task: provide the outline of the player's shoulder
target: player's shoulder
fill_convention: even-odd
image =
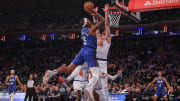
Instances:
[[[9,75],[6,77],[9,78]]]
[[[16,80],[18,77],[16,74],[15,76]]]
[[[166,80],[166,78],[165,77],[161,77],[164,79],[162,80]]]

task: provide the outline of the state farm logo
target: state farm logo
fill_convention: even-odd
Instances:
[[[146,1],[144,5],[145,6],[151,6],[153,4],[149,1]]]
[[[146,0],[146,3],[145,1],[144,6],[151,6],[160,5],[164,5],[171,4],[180,3],[180,0]]]

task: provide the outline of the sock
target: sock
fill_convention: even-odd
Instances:
[[[10,101],[13,101],[14,95],[14,93],[11,93],[10,96]]]
[[[51,72],[49,76],[49,79],[56,75],[58,73],[56,69],[52,71]]]
[[[98,79],[99,79],[99,68],[97,67],[93,67],[89,69],[91,70],[90,71],[92,75],[93,76],[89,79],[89,83],[88,84],[90,88],[94,89]]]

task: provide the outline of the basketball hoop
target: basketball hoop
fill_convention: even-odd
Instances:
[[[109,7],[108,14],[110,27],[113,27],[118,28],[119,27],[119,23],[121,16],[122,13],[115,8],[113,7]]]

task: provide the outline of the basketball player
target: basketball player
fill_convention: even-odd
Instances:
[[[58,79],[61,84],[65,87],[67,87],[69,81],[73,80],[74,78],[73,86],[74,88],[77,101],[86,101],[87,98],[86,97],[83,93],[84,93],[84,89],[87,87],[88,83],[87,74],[89,74],[89,69],[87,64],[86,61],[83,65],[79,65],[68,77],[66,80],[63,80],[63,79],[60,75]],[[119,76],[121,75],[121,71],[117,71],[119,72],[117,74],[113,76],[108,74],[108,75],[106,74],[108,78],[108,79],[113,80],[114,80]],[[104,95],[100,94],[102,92],[99,89],[100,88],[101,88],[101,84],[100,86],[97,84],[98,85],[95,85],[99,87],[97,87],[96,88],[96,93],[97,91],[99,95],[103,95],[102,96]],[[65,81],[67,82],[64,82]],[[98,88],[98,91],[97,89]]]
[[[153,84],[156,82],[157,82],[157,86],[153,101],[156,101],[158,97],[159,95],[160,97],[160,94],[163,96],[165,101],[168,101],[165,91],[164,86],[164,82],[165,82],[168,88],[171,89],[171,88],[169,84],[166,79],[166,77],[165,79],[162,75],[162,73],[160,70],[158,73],[158,77],[157,77],[150,83],[148,85],[147,89]]]
[[[11,70],[10,73],[10,75],[6,77],[6,79],[5,84],[8,85],[8,92],[10,96],[10,101],[14,101],[13,100],[15,94],[16,84],[16,80],[21,87],[22,87],[22,84],[19,79],[17,75],[15,75],[15,70]]]
[[[109,6],[107,3],[105,6],[105,29],[103,33],[102,31],[102,35],[99,30],[96,31],[97,39],[97,51],[96,56],[97,60],[100,70],[100,77],[98,81],[99,85],[98,83],[99,87],[101,84],[101,90],[98,90],[99,93],[98,94],[102,96],[100,96],[102,101],[108,101],[109,96],[108,89],[108,82],[107,67],[107,60],[108,54],[111,44],[111,33],[108,20],[108,10]]]
[[[99,78],[99,69],[97,65],[95,53],[96,53],[96,44],[97,42],[96,35],[95,31],[101,27],[101,25],[103,25],[105,20],[104,19],[100,14],[93,9],[89,9],[89,13],[90,12],[94,13],[90,15],[96,15],[100,20],[96,25],[92,24],[90,20],[86,18],[83,18],[80,22],[81,27],[82,27],[81,31],[83,42],[83,49],[82,47],[78,55],[72,62],[69,66],[63,65],[57,69],[52,71],[48,70],[47,70],[43,79],[44,84],[48,83],[47,82],[50,78],[58,73],[60,74],[66,72],[72,72],[76,67],[77,66],[83,64],[85,62],[87,62],[89,69],[90,67],[90,71],[92,74],[92,78],[90,79],[88,84],[89,86],[85,88],[85,92],[88,97],[89,97],[91,101],[94,101],[93,92],[93,90],[97,81]]]
[[[89,71],[89,69],[87,64],[86,62],[82,65],[77,66],[77,68],[70,74],[66,80],[66,81],[65,83],[63,79],[60,75],[58,79],[61,84],[65,87],[67,87],[69,81],[73,80],[74,78],[73,84],[74,90],[76,97],[76,101],[86,101],[86,97],[84,93],[84,89],[87,87],[88,83],[87,75]]]

